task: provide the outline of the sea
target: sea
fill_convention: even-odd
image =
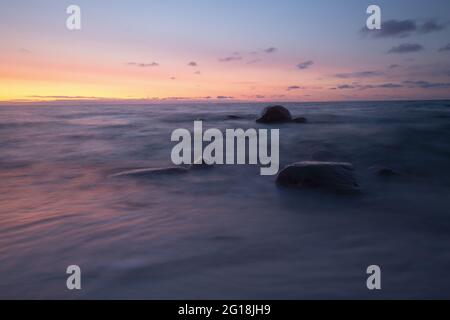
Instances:
[[[391,102],[352,102],[284,103],[293,115],[307,117],[307,123],[262,124],[254,122],[267,103],[170,103],[146,105],[37,105],[0,107],[0,298],[9,299],[390,299],[450,298],[450,101],[395,101]],[[280,129],[280,166],[313,159],[315,154],[327,154],[335,161],[352,162],[361,191],[358,195],[335,194],[326,191],[281,188],[275,182],[276,176],[262,176],[256,165],[218,165],[185,173],[116,177],[116,173],[134,169],[171,167],[172,131],[181,127],[193,131],[194,120],[202,120],[204,129]],[[67,266],[76,265],[81,268],[81,290],[67,290]],[[377,265],[381,271],[381,290],[369,290],[367,267]],[[396,173],[391,176],[380,176],[376,168],[388,168]]]

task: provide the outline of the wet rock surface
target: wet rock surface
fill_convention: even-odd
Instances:
[[[181,174],[189,172],[188,168],[184,167],[177,167],[173,166],[175,167],[155,168],[147,168],[128,170],[124,171],[111,175],[111,177],[142,177],[149,176],[166,175]]]
[[[359,186],[354,175],[354,169],[352,164],[344,162],[303,161],[291,164],[281,170],[277,177],[276,182],[278,184],[285,187],[303,189],[319,189],[326,190],[338,193],[358,193],[360,190]]]
[[[299,123],[307,123],[307,119],[304,117],[298,116],[300,117],[297,117],[293,118],[292,122]]]
[[[289,110],[286,108],[282,106],[278,105],[274,106],[269,106],[265,108],[262,112],[261,116],[256,120],[256,122],[261,123],[279,123],[288,122],[292,121],[292,116]]]

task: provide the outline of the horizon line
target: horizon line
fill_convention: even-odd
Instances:
[[[243,103],[266,104],[297,103],[312,103],[316,104],[323,103],[367,102],[397,102],[444,101],[450,101],[450,97],[446,98],[426,99],[395,98],[383,99],[358,99],[334,100],[335,99],[326,100],[262,100],[230,99],[232,98],[222,99],[218,98],[202,99],[189,98],[183,99],[180,98],[174,99],[165,98],[161,99],[132,99],[110,98],[88,99],[81,98],[73,99],[41,100],[0,100],[0,107],[17,106],[74,106],[84,106],[88,105],[97,106],[112,105],[110,104],[118,105],[129,104],[133,106],[146,105],[178,104],[181,103],[197,103],[206,104],[211,103],[224,104]]]

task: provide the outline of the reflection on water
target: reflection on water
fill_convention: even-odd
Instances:
[[[326,151],[355,165],[363,193],[360,197],[343,197],[313,192],[280,190],[274,183],[274,177],[261,177],[257,166],[218,166],[208,170],[194,170],[182,175],[154,176],[150,178],[110,178],[111,174],[127,169],[170,166],[170,133],[177,127],[192,129],[194,119],[203,119],[205,127],[236,128],[265,127],[253,121],[262,106],[257,104],[108,107],[0,107],[0,298],[315,298],[374,297],[365,287],[365,268],[372,263],[382,266],[383,291],[375,297],[448,297],[450,281],[450,218],[448,214],[450,183],[450,110],[448,102],[392,102],[386,103],[288,104],[293,114],[306,116],[310,123],[280,125],[280,159],[283,165],[296,161],[308,160],[315,151]],[[82,268],[82,291],[76,293],[65,290],[65,268],[75,263]],[[381,180],[369,168],[375,165],[392,167],[402,172],[402,176]],[[242,117],[229,119],[230,113]]]

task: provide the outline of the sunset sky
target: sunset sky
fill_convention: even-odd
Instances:
[[[0,100],[3,104],[46,101],[133,101],[137,102],[186,100],[211,101],[317,101],[342,100],[441,99],[450,98],[450,0],[331,1],[268,0],[189,0],[113,1],[85,0],[58,1],[40,0],[16,0],[0,2]],[[382,31],[363,31],[367,20],[366,8],[371,4],[378,4],[382,11]],[[80,5],[82,15],[82,30],[70,32],[66,27],[66,8],[71,4]]]

